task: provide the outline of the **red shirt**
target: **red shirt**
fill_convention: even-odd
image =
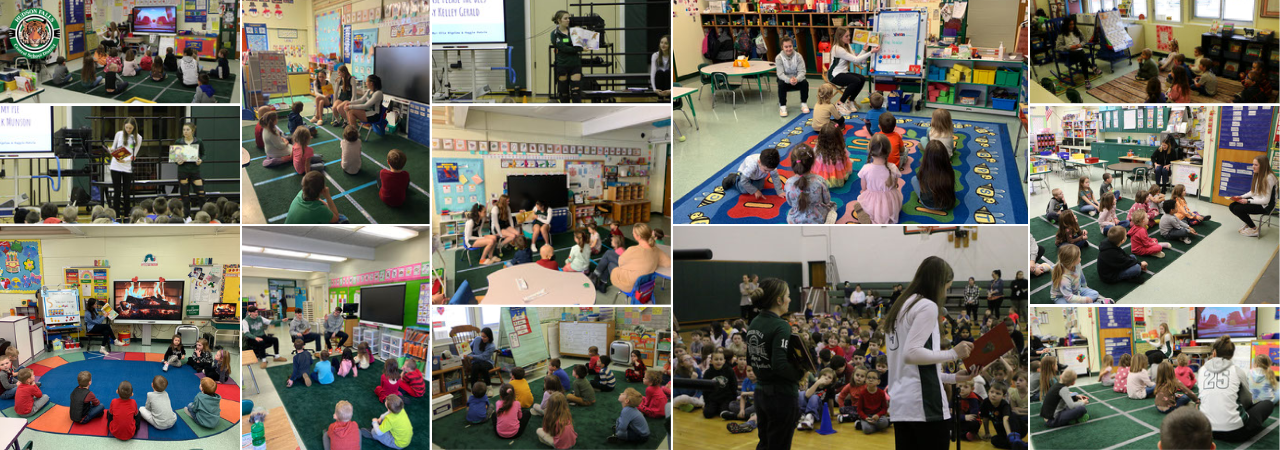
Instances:
[[[616,229],[611,229],[610,233],[611,235],[612,236],[623,236],[623,234],[619,227]]]
[[[414,397],[422,397],[425,393],[425,383],[422,371],[415,371],[411,372],[403,372],[401,379],[401,389],[408,395]]]
[[[888,162],[895,165],[899,163],[903,146],[903,141],[901,136],[895,132],[884,133],[883,131],[880,133],[886,135],[892,144],[889,159],[888,157]]]
[[[839,393],[836,398],[837,403],[840,407],[851,406],[857,406],[861,397],[865,392],[866,388],[865,385],[857,386],[850,384],[846,384],[844,388]]]
[[[637,408],[646,416],[652,418],[660,418],[665,416],[666,412],[665,408],[668,401],[668,397],[665,390],[661,387],[657,386],[648,386],[645,391],[645,395],[640,406]]]
[[[888,401],[884,389],[878,389],[873,393],[866,391],[864,386],[861,395],[857,404],[859,413],[864,418],[876,415],[884,416],[888,412],[887,407]]]
[[[540,259],[535,263],[542,267],[552,270],[560,270],[557,264],[554,260],[548,259]]]
[[[592,373],[599,373],[599,355],[595,356],[591,356],[589,360],[588,367]]]
[[[53,224],[62,223],[62,219],[54,217],[50,217],[43,220],[42,223],[49,224]]]
[[[255,126],[255,133],[254,131],[255,138],[255,142],[257,149],[262,150],[266,147],[263,140],[263,127],[259,124]]]
[[[33,384],[29,385],[21,382],[16,388],[15,401],[15,412],[21,415],[26,415],[31,414],[35,399],[37,399],[44,395],[38,386]]]
[[[152,67],[152,62],[153,60],[151,56],[147,55],[142,58],[140,62],[140,66],[141,70],[146,71],[150,71]]]
[[[117,398],[112,400],[109,412],[113,417],[109,429],[110,434],[121,440],[129,440],[136,434],[137,426],[133,416],[139,412],[136,401],[132,399],[121,399]]]
[[[400,206],[404,203],[410,181],[410,174],[406,171],[392,172],[391,170],[385,169],[380,171],[379,177],[381,182],[381,187],[379,191],[379,196],[382,201],[389,206],[396,207]]]

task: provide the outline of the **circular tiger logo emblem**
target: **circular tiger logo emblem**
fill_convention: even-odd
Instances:
[[[14,47],[23,57],[31,59],[45,59],[58,48],[62,31],[55,17],[46,10],[39,8],[29,8],[22,11],[16,16],[11,24],[9,38]]]

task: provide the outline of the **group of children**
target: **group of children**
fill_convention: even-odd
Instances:
[[[426,392],[425,375],[420,371],[416,360],[406,357],[401,365],[394,359],[384,360],[384,371],[374,393],[388,410],[378,418],[374,419],[370,428],[361,428],[352,422],[353,406],[347,401],[340,401],[335,405],[334,422],[327,428],[323,438],[326,448],[334,449],[357,450],[361,448],[361,438],[370,439],[390,448],[401,449],[409,445],[413,436],[413,428],[404,407],[411,399],[423,397]],[[293,343],[292,373],[286,383],[287,389],[299,384],[309,387],[314,383],[325,385],[334,383],[337,377],[358,377],[359,370],[366,369],[377,359],[366,342],[357,343],[355,351],[350,347],[343,347],[340,355],[332,356],[329,350],[312,352],[305,349],[305,341],[296,338]]]
[[[239,223],[240,212],[238,203],[223,197],[218,198],[215,202],[206,202],[193,213],[187,210],[184,201],[178,198],[166,199],[162,196],[155,199],[145,199],[132,209],[128,217],[119,217],[114,209],[101,205],[95,205],[90,211],[90,223],[99,224],[127,223],[132,224],[181,224],[185,223],[208,224],[224,224]],[[17,224],[55,224],[62,223],[73,224],[78,223],[78,208],[71,204],[59,210],[56,205],[46,202],[38,210],[22,208],[16,209],[13,220]]]
[[[616,377],[610,368],[612,361],[608,355],[600,355],[597,346],[591,346],[588,350],[590,358],[587,364],[572,366],[572,378],[563,368],[560,358],[549,359],[541,403],[535,403],[524,368],[516,367],[511,370],[512,381],[501,385],[498,390],[498,399],[493,406],[488,403],[488,386],[485,381],[475,381],[471,387],[466,421],[474,426],[493,419],[496,436],[505,439],[517,439],[524,433],[531,416],[543,416],[541,427],[535,430],[540,442],[557,449],[572,448],[577,442],[578,435],[574,428],[570,406],[590,407],[596,404],[596,391],[613,392],[616,386]],[[607,443],[641,443],[649,440],[650,432],[646,418],[669,418],[670,377],[662,371],[647,368],[639,351],[632,351],[631,366],[624,374],[629,382],[643,382],[646,386],[644,394],[629,387],[619,394],[618,401],[623,407]]]
[[[954,208],[958,200],[955,191],[956,174],[951,162],[954,151],[954,128],[950,113],[944,109],[936,109],[932,115],[919,163],[913,166],[914,158],[905,155],[903,136],[897,132],[897,118],[884,108],[885,98],[874,91],[869,96],[870,109],[864,118],[865,129],[871,136],[868,151],[870,160],[856,175],[861,183],[861,195],[850,206],[860,223],[896,224],[904,202],[901,179],[903,173],[915,172],[911,184],[920,203],[925,207],[943,213]],[[767,178],[772,181],[791,207],[787,217],[788,223],[814,224],[835,223],[838,213],[828,189],[842,187],[852,174],[853,164],[846,146],[844,116],[851,113],[841,104],[833,103],[836,87],[827,82],[818,88],[818,102],[813,111],[812,127],[819,135],[813,148],[804,143],[795,145],[789,156],[794,176],[782,183],[777,172],[781,156],[776,148],[767,148],[759,154],[748,156],[734,173],[729,174],[720,182],[725,192],[736,189],[743,195],[752,195],[757,199],[763,198],[761,191]]]
[[[1147,83],[1145,103],[1191,103],[1190,93],[1196,92],[1204,96],[1212,97],[1217,94],[1218,78],[1214,70],[1217,63],[1206,56],[1202,47],[1198,46],[1194,48],[1194,64],[1188,64],[1187,57],[1180,53],[1177,39],[1171,41],[1171,52],[1157,63],[1153,59],[1152,49],[1148,48],[1143,49],[1138,56],[1138,71],[1134,78]],[[1245,88],[1232,99],[1237,103],[1265,103],[1274,98],[1273,88],[1264,70],[1262,61],[1254,61],[1250,69],[1239,73],[1239,80]],[[1168,72],[1167,80],[1170,86],[1167,90],[1163,88],[1160,75],[1163,72]]]
[[[1087,176],[1079,177],[1078,203],[1081,211],[1097,218],[1105,238],[1098,246],[1098,272],[1103,282],[1114,283],[1125,281],[1143,283],[1147,262],[1138,260],[1137,256],[1165,257],[1163,250],[1171,248],[1170,239],[1189,244],[1198,233],[1191,227],[1210,220],[1213,216],[1203,215],[1190,209],[1186,199],[1186,187],[1181,184],[1174,185],[1171,198],[1165,197],[1159,185],[1153,185],[1147,190],[1137,192],[1125,220],[1119,220],[1116,205],[1122,196],[1112,188],[1112,174],[1104,174],[1100,195],[1096,201]],[[1044,219],[1058,226],[1054,244],[1058,249],[1058,263],[1052,266],[1051,298],[1058,304],[1073,303],[1114,303],[1113,299],[1101,296],[1096,290],[1089,288],[1083,274],[1082,253],[1089,248],[1088,231],[1082,228],[1073,210],[1069,208],[1061,189],[1053,189]],[[1037,260],[1032,260],[1033,276],[1049,272],[1048,267]],[[1152,231],[1167,240],[1161,243],[1152,235]],[[1132,241],[1131,252],[1125,249],[1126,240]]]
[[[95,49],[92,59],[86,58],[81,71],[81,87],[88,89],[103,83],[107,93],[120,93],[128,88],[129,82],[119,77],[135,76],[139,71],[150,72],[151,81],[164,81],[167,72],[177,72],[183,86],[197,88],[191,103],[214,103],[215,90],[210,84],[210,76],[227,81],[233,77],[228,58],[228,48],[217,51],[217,65],[213,70],[201,72],[195,48],[185,48],[181,60],[176,56],[172,47],[166,48],[166,54],[162,59],[153,50],[141,49],[143,56],[138,59],[138,49],[121,50],[118,46],[102,44]],[[64,57],[58,57],[53,63],[50,84],[61,85],[71,81]],[[100,68],[103,72],[103,77],[96,74]]]
[[[834,316],[800,320],[797,315],[791,319],[792,334],[800,337],[817,358],[818,373],[808,372],[800,379],[799,402],[801,413],[795,428],[808,431],[817,429],[826,410],[837,423],[851,423],[865,435],[889,428],[887,388],[890,380],[887,357],[883,351],[884,335],[877,331],[876,320],[869,320],[865,326]],[[755,372],[748,364],[743,338],[746,326],[745,320],[737,319],[733,323],[713,322],[708,330],[693,330],[688,347],[681,343],[675,346],[676,366],[673,377],[722,381],[712,390],[676,389],[673,406],[687,412],[701,407],[705,418],[720,417],[731,422],[726,427],[730,433],[747,433],[756,429],[754,394],[757,381]],[[988,366],[973,380],[955,384],[960,401],[952,413],[964,416],[962,437],[969,440],[989,439],[996,448],[1027,448],[1022,438],[1027,433],[1027,378],[1015,350]],[[954,340],[944,340],[944,349],[963,341],[972,342],[970,322],[951,322]],[[953,374],[962,371],[952,363],[945,368]],[[1013,327],[1013,319],[1005,318],[1006,325]]]
[[[1259,425],[1274,408],[1278,383],[1272,368],[1274,362],[1266,355],[1255,355],[1246,374],[1230,361],[1235,348],[1225,335],[1212,345],[1217,358],[1209,359],[1203,368],[1192,368],[1187,354],[1183,353],[1167,359],[1159,353],[1159,363],[1153,363],[1147,354],[1122,354],[1117,362],[1112,355],[1104,355],[1099,373],[1099,383],[1134,400],[1153,399],[1155,410],[1168,415],[1163,428],[1167,429],[1175,410],[1187,410],[1202,421],[1224,427],[1231,423],[1243,426],[1240,433],[1214,431],[1207,426],[1186,438],[1208,443],[1215,438],[1242,443],[1261,427],[1241,422],[1242,415],[1237,410],[1242,406],[1249,411],[1245,417],[1261,412],[1263,417],[1253,418]],[[1031,363],[1031,376],[1034,381],[1031,401],[1043,401],[1040,415],[1048,429],[1087,422],[1091,419],[1086,408],[1091,399],[1072,390],[1079,376],[1072,370],[1062,370],[1054,356],[1047,355]],[[1213,448],[1209,445],[1189,446],[1184,443],[1181,448]],[[1196,370],[1212,372],[1198,377]]]
[[[324,179],[326,175],[323,157],[315,154],[314,149],[308,145],[317,135],[317,128],[308,125],[301,113],[304,104],[296,101],[291,107],[286,131],[282,132],[278,125],[278,114],[273,106],[264,106],[258,109],[258,122],[255,127],[255,142],[258,149],[265,152],[262,167],[271,167],[288,164],[292,164],[297,174],[302,175],[302,188],[291,204],[286,219],[287,224],[305,224],[348,223],[347,218],[339,213]],[[395,208],[403,205],[407,196],[411,179],[408,171],[404,169],[408,161],[407,152],[392,148],[388,153],[385,168],[379,171],[377,182],[379,197],[386,205]],[[363,156],[358,124],[350,124],[344,128],[341,141],[341,166],[344,173],[354,175],[361,171]]]

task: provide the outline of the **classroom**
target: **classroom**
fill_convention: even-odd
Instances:
[[[432,222],[434,239],[433,268],[440,280],[439,301],[454,304],[515,305],[671,304],[671,218],[669,185],[673,177],[670,164],[671,112],[667,106],[509,106],[439,106],[432,141],[434,176]]]
[[[488,448],[539,449],[555,444],[553,448],[625,448],[648,449],[672,448],[669,388],[672,351],[671,307],[466,307],[450,306],[431,309],[432,358],[432,449]]]
[[[43,223],[151,224],[156,223],[239,223],[241,195],[234,141],[235,106],[75,106],[17,105],[1,108],[0,134],[8,137],[0,148],[0,171],[6,179],[0,182],[0,223],[30,224]]]
[[[1033,0],[1030,36],[1031,60],[1031,102],[1041,103],[1276,103],[1276,86],[1280,84],[1280,55],[1277,51],[1276,29],[1280,28],[1280,4],[1266,0]]]
[[[9,2],[0,7],[0,16],[14,18],[13,28],[27,17],[52,19],[56,34],[50,46],[15,38],[13,43],[24,42],[20,47],[5,39],[0,80],[7,82],[6,90],[0,94],[0,101],[48,103],[154,103],[177,104],[202,103],[229,103],[240,96],[237,39],[240,25],[236,2],[231,0],[186,1],[176,0],[142,0],[128,2],[92,1],[29,1]]]
[[[671,3],[652,0],[620,2],[608,0],[548,1],[492,0],[473,0],[466,2],[437,2],[432,6],[431,59],[416,61],[421,73],[430,73],[433,81],[432,98],[435,103],[670,103],[672,95]]]
[[[684,274],[676,289],[686,301],[675,302],[676,355],[687,350],[689,356],[675,365],[674,401],[678,442],[702,447],[751,448],[765,435],[762,408],[776,421],[790,413],[794,419],[776,426],[796,429],[789,443],[760,443],[772,448],[819,448],[823,447],[894,448],[916,440],[920,429],[871,417],[908,417],[911,404],[938,402],[962,407],[966,414],[980,415],[988,421],[928,422],[944,444],[948,431],[962,425],[965,449],[1026,448],[1026,391],[1016,395],[1017,373],[1025,373],[1026,347],[1027,281],[1018,261],[1026,248],[1019,242],[1026,229],[1020,226],[773,227],[737,226],[681,229],[681,253],[704,253],[699,260],[677,260],[676,269]],[[981,377],[946,384],[947,398],[921,399],[921,384],[910,385],[906,367],[891,368],[899,343],[889,326],[898,311],[922,311],[929,306],[923,324],[933,327],[933,343],[920,342],[919,346],[941,352],[973,345],[969,358],[928,365],[936,377],[967,373],[965,366],[982,366]],[[765,385],[762,370],[770,370],[773,381],[788,377],[769,367],[756,367],[758,354],[775,351],[757,343],[770,341],[769,326],[782,330],[790,323],[787,360],[803,393],[803,409],[788,411],[759,397]],[[732,367],[729,386],[705,384]],[[893,397],[886,413],[875,400],[881,391]],[[743,245],[757,242],[786,242],[792,245]]]
[[[428,405],[424,399],[429,329],[426,227],[366,226],[243,227],[241,256],[244,267],[243,304],[240,320],[244,349],[241,371],[245,379],[243,420],[249,424],[262,423],[265,449],[325,448],[331,441],[334,448],[425,448],[429,440]],[[369,429],[371,423],[380,424],[363,439],[359,428]],[[251,439],[250,427],[241,429],[245,440]]]
[[[1280,310],[1273,306],[1116,307],[1068,307],[1034,307],[1028,319],[1031,327],[1030,378],[1032,424],[1031,437],[1036,449],[1121,448],[1199,448],[1274,449],[1280,444],[1275,394],[1280,344]]]
[[[4,421],[25,420],[24,428],[11,434],[14,445],[29,448],[231,448],[237,440],[240,381],[238,339],[233,313],[239,305],[240,268],[238,252],[232,251],[240,242],[239,230],[232,227],[125,228],[58,226],[4,227],[0,248],[6,256],[5,278],[0,278],[0,303],[5,313],[0,319],[0,352],[11,358],[0,362],[3,385],[10,386],[12,377],[20,380],[16,397],[0,400]],[[127,411],[141,416],[122,417]]]
[[[1026,168],[1017,151],[1025,148],[1026,74],[1026,22],[1028,2],[904,1],[859,1],[835,2],[676,2],[674,16],[676,79],[673,90],[677,147],[675,156],[682,175],[673,181],[676,223],[710,224],[827,223],[850,224],[1025,224],[1027,219],[1022,191]],[[930,153],[928,143],[941,143]]]
[[[251,4],[243,32],[247,43],[241,135],[245,159],[242,177],[254,187],[247,190],[245,223],[298,223],[420,224],[428,222],[427,210],[429,177],[426,145],[430,129],[427,67],[413,65],[425,62],[429,12],[425,1],[287,1],[260,2],[260,14]],[[304,186],[305,173],[318,170],[324,176]]]
[[[1272,303],[1280,293],[1276,256],[1280,238],[1274,226],[1278,151],[1275,130],[1277,108],[1270,106],[1036,106],[1028,120],[1034,136],[1030,162],[1028,203],[1031,211],[1029,260],[1032,304],[1124,302],[1142,304],[1195,303],[1196,299],[1213,298],[1232,303]],[[1145,227],[1133,224],[1140,212]],[[1077,247],[1064,254],[1066,246]],[[1054,269],[1067,262],[1060,272]]]

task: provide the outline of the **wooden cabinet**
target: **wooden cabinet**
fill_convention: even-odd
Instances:
[[[626,201],[610,202],[613,210],[613,221],[621,226],[629,225],[641,222],[647,222],[649,218],[651,203],[649,200],[632,200]]]

